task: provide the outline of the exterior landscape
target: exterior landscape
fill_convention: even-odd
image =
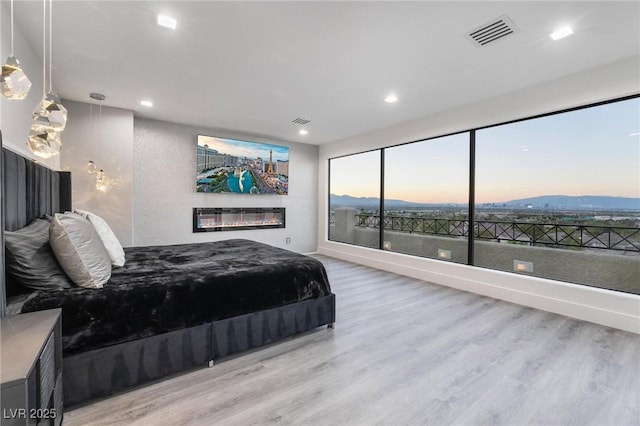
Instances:
[[[471,249],[475,266],[533,275],[546,278],[636,294],[640,292],[640,198],[547,196],[496,203],[480,203],[475,205],[475,214],[470,219],[468,206],[463,204],[419,204],[398,200],[385,200],[384,215],[380,215],[379,200],[372,197],[359,198],[332,194],[330,198],[329,240],[376,248],[381,246],[384,250],[468,264]],[[601,204],[585,204],[584,201],[599,201]],[[554,198],[563,204],[553,204]],[[474,243],[469,247],[470,235]]]
[[[640,198],[583,196],[579,197],[556,195],[494,203],[483,203],[475,205],[474,238],[522,244],[588,250],[609,250],[622,254],[640,257]],[[385,200],[384,229],[403,232],[463,237],[469,236],[469,221],[468,206],[461,204],[422,204],[396,200]],[[358,226],[379,227],[379,198],[361,198],[331,194],[332,217],[336,208],[348,206],[358,210]]]

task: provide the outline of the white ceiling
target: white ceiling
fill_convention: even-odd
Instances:
[[[483,2],[301,2],[114,1],[57,1],[53,2],[54,88],[62,98],[89,102],[89,91],[106,94],[104,105],[134,110],[136,116],[253,134],[276,140],[321,144],[356,135],[504,93],[628,57],[640,54],[640,2],[595,2]],[[15,1],[15,20],[38,55],[42,56],[42,1]],[[464,36],[467,32],[506,13],[521,31],[515,35],[479,49]],[[548,36],[557,26],[569,24],[576,34],[554,43]],[[179,20],[176,32],[156,25],[157,13],[169,14]],[[309,120],[307,137],[298,135],[299,126],[290,122],[298,116]],[[383,103],[383,98],[393,91],[401,99],[395,104]],[[155,102],[152,109],[143,108],[138,102],[148,98]]]

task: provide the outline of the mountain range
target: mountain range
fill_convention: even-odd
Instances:
[[[478,203],[480,207],[550,209],[556,210],[560,209],[571,210],[640,210],[640,198],[605,196],[578,196],[556,195],[544,195],[540,196],[493,203]],[[354,197],[347,195],[330,194],[330,202],[332,207],[349,206],[374,209],[379,206],[379,197]],[[394,199],[385,199],[385,208],[424,208],[448,206],[453,207],[463,207],[467,204],[417,203]]]
[[[556,195],[546,195],[509,201],[497,204],[515,208],[529,207],[537,209],[561,209],[584,210],[640,210],[640,198],[604,196],[578,196]]]

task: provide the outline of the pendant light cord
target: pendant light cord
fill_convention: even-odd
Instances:
[[[100,101],[99,104],[99,114],[98,127],[100,130],[97,134],[101,134],[101,129],[99,128],[103,125],[102,118],[102,101]],[[100,142],[98,145],[98,154],[101,161],[102,163],[102,145]],[[104,176],[104,172],[102,168],[101,169],[103,178]]]
[[[50,0],[49,5],[50,5],[49,10],[49,91],[53,93],[52,80],[52,6],[53,0]]]
[[[46,0],[43,0],[43,99],[46,95]]]
[[[95,134],[96,134],[95,129],[96,125],[93,119],[93,102],[91,102],[90,105],[90,123],[89,127],[91,132]],[[95,156],[92,156],[93,152],[90,152],[89,159],[89,163],[93,162],[92,158]],[[90,145],[89,150],[89,151],[93,151],[92,145],[91,147]]]
[[[11,56],[14,56],[14,27],[13,0],[11,0],[11,4],[10,2],[11,8]]]

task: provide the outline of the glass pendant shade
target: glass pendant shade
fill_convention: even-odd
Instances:
[[[50,158],[59,154],[61,146],[60,134],[52,129],[44,129],[36,127],[34,123],[31,128],[27,143],[29,150],[35,155],[44,159]]]
[[[101,168],[100,170],[97,174],[96,179],[96,189],[102,192],[106,192],[107,189],[106,176],[103,170]]]
[[[93,160],[89,160],[86,167],[87,167],[87,172],[90,174],[96,173],[97,169],[97,168]]]
[[[39,129],[51,129],[57,132],[64,130],[67,120],[67,110],[60,102],[59,97],[50,91],[35,108],[33,114],[33,118],[34,122],[32,126],[35,126]]]
[[[2,96],[11,100],[21,100],[26,98],[30,90],[32,84],[21,68],[17,59],[13,56],[8,56],[6,63],[2,67],[2,73],[0,79],[0,87]]]

